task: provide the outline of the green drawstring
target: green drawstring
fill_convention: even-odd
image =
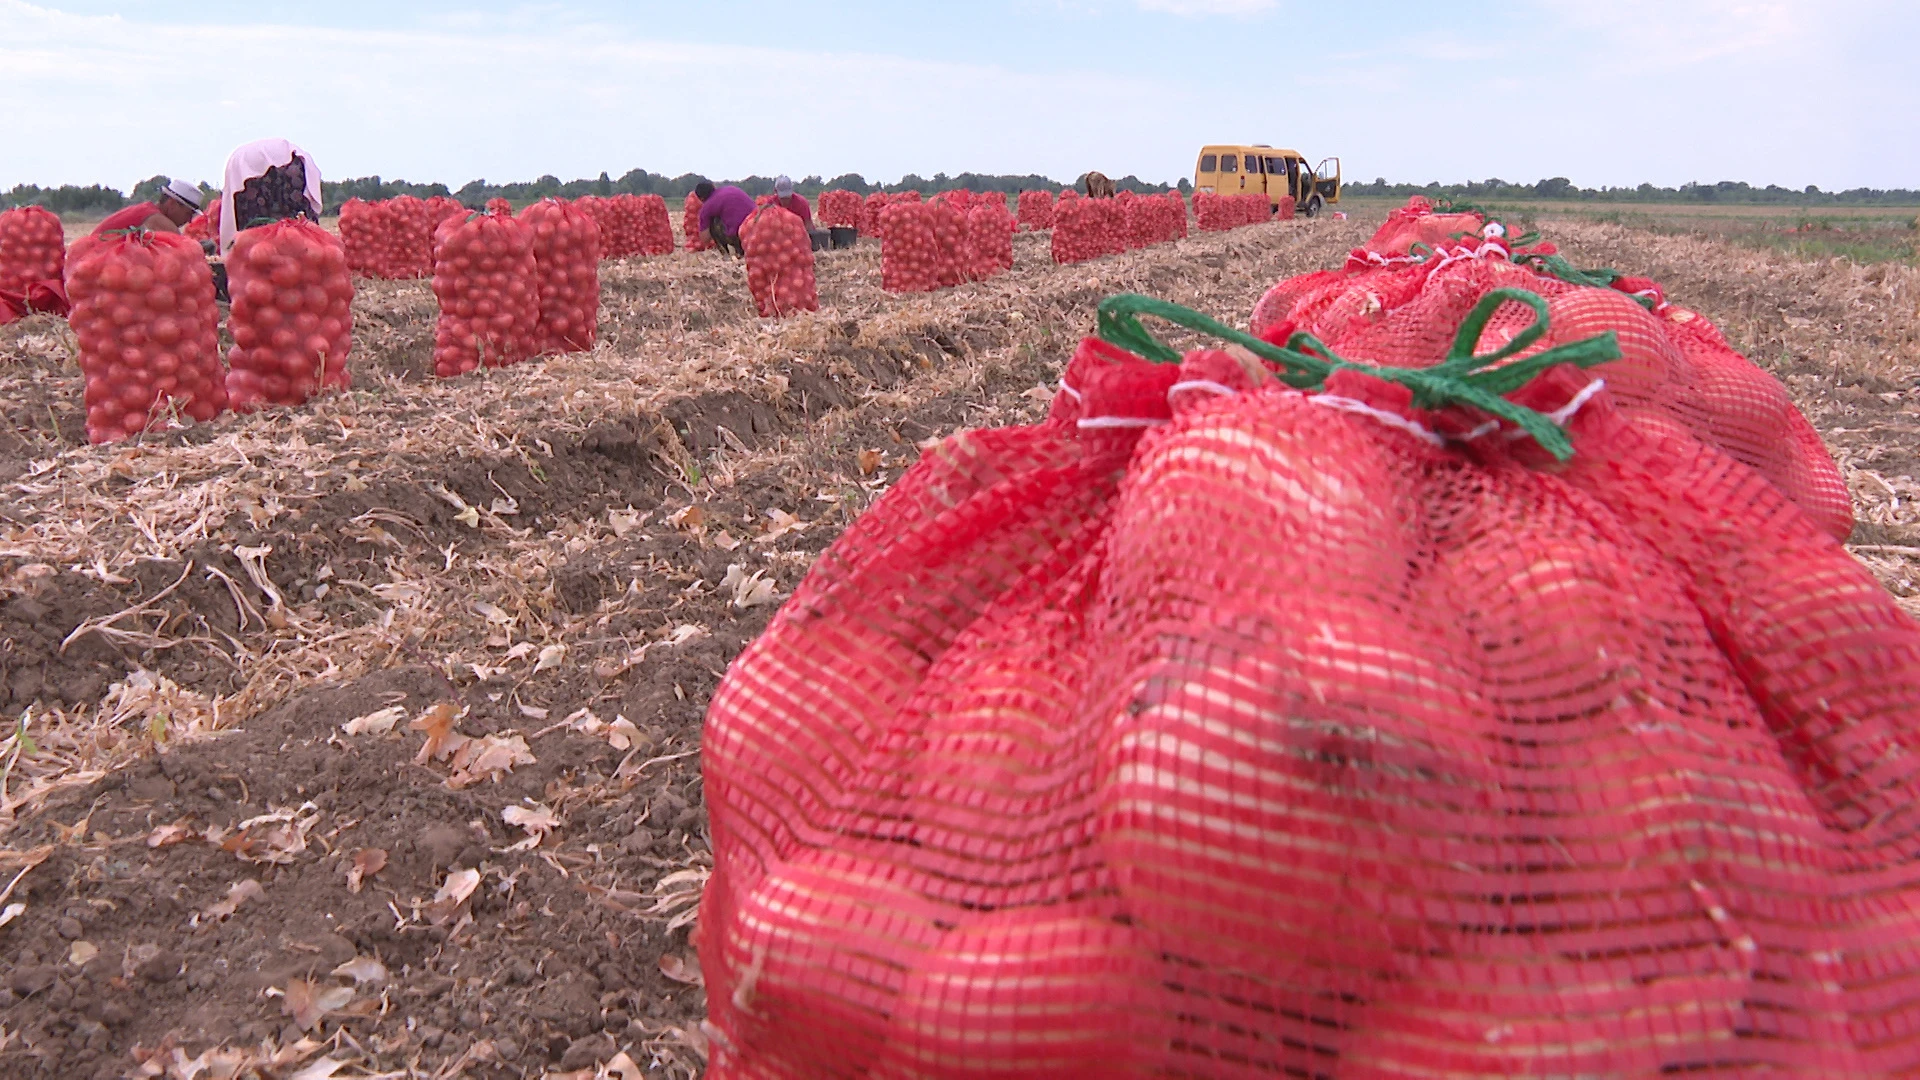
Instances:
[[[1539,272],[1572,284],[1611,289],[1616,281],[1625,275],[1609,267],[1582,271],[1561,256],[1527,253],[1515,257],[1513,261],[1519,265],[1531,265]],[[1654,301],[1647,297],[1633,296],[1635,300],[1650,310],[1654,307]]]
[[[1415,408],[1432,409],[1466,404],[1519,427],[1556,458],[1565,462],[1573,456],[1572,445],[1561,426],[1542,414],[1509,401],[1503,396],[1525,386],[1547,368],[1567,362],[1586,369],[1621,358],[1615,332],[1557,346],[1525,359],[1502,364],[1542,339],[1551,324],[1546,301],[1536,293],[1504,288],[1487,294],[1462,322],[1449,353],[1440,364],[1427,368],[1384,367],[1343,360],[1310,333],[1295,333],[1282,348],[1179,305],[1135,294],[1113,295],[1099,306],[1096,334],[1105,341],[1155,362],[1179,362],[1181,354],[1153,336],[1138,320],[1144,314],[1239,345],[1280,367],[1276,377],[1296,389],[1318,389],[1335,370],[1349,369],[1410,388]],[[1506,302],[1524,303],[1533,309],[1537,318],[1505,347],[1480,357],[1473,353],[1496,310]]]

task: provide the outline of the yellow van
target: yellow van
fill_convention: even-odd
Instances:
[[[1315,169],[1309,169],[1300,152],[1260,145],[1211,145],[1203,147],[1198,157],[1194,179],[1195,189],[1226,195],[1265,193],[1275,208],[1283,196],[1292,196],[1299,212],[1310,217],[1317,215],[1325,204],[1339,202],[1341,189],[1340,158],[1327,158]]]

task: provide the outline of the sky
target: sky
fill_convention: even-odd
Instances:
[[[1757,185],[1920,188],[1920,3],[1915,0],[1319,0],[950,0],[946,2],[448,3],[98,0],[0,1],[0,183],[130,185],[155,173],[218,184],[226,154],[242,141],[280,135],[306,148],[326,175],[461,183],[618,175],[635,166],[663,174],[835,176],[849,171],[889,183],[905,173],[1038,173],[1069,181],[1089,169],[1168,183],[1190,173],[1202,143],[1265,143],[1341,160],[1347,179],[1421,182],[1567,177],[1583,187],[1743,180]]]

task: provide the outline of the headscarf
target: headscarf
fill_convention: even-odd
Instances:
[[[237,230],[233,202],[234,196],[248,181],[264,175],[269,168],[289,165],[297,156],[303,165],[306,198],[316,218],[322,210],[320,172],[309,154],[285,139],[274,138],[260,140],[240,146],[232,152],[226,164],[224,188],[221,201],[220,249],[223,254],[233,246]]]

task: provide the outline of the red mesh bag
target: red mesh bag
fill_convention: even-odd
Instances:
[[[1478,212],[1436,213],[1430,200],[1420,196],[1411,196],[1406,206],[1389,212],[1388,218],[1363,248],[1388,256],[1405,256],[1417,245],[1435,248],[1461,236],[1477,236],[1485,224],[1485,217]]]
[[[585,196],[573,201],[573,205],[593,218],[599,233],[598,258],[603,259],[610,258],[608,246],[613,227],[611,207],[607,199],[596,196]]]
[[[1052,192],[1033,190],[1019,192],[1017,216],[1021,228],[1031,231],[1041,231],[1053,228],[1055,199]]]
[[[814,258],[808,231],[799,216],[779,206],[768,205],[759,208],[743,222],[740,234],[750,288],[761,317],[780,317],[800,311],[818,311]]]
[[[342,243],[316,224],[298,218],[242,231],[226,259],[232,303],[228,326],[233,339],[225,381],[229,407],[245,413],[266,405],[300,405],[322,387],[346,390],[351,384],[347,363],[352,344],[354,290]]]
[[[647,229],[648,205],[640,196],[621,194],[609,199],[611,225],[614,238],[609,247],[613,257],[622,258],[648,253]]]
[[[207,210],[197,213],[182,230],[183,235],[196,241],[218,240],[221,202],[215,199]]]
[[[935,195],[934,200],[938,202],[943,202],[959,213],[964,214],[971,209],[975,197],[973,193],[966,189],[951,189]]]
[[[842,189],[823,192],[819,199],[818,216],[821,224],[826,227],[851,228],[859,230],[862,224],[863,200],[857,193]]]
[[[970,260],[969,275],[973,280],[983,280],[1011,270],[1013,265],[1012,239],[1017,227],[1004,202],[988,200],[977,203],[967,214],[967,247]]]
[[[1637,1076],[1698,1073],[1888,1076],[1920,1069],[1920,934],[1912,863],[1920,630],[1856,563],[1744,466],[1683,435],[1652,435],[1623,420],[1577,371],[1484,370],[1466,333],[1431,375],[1382,380],[1225,332],[1286,368],[1210,349],[1163,368],[1091,341],[1076,354],[1045,425],[959,434],[930,452],[828,551],[715,693],[702,746],[716,864],[702,903],[699,948],[709,996],[713,1077],[907,1076]],[[1502,428],[1466,443],[1443,434],[1478,429],[1483,399]],[[1285,385],[1304,372],[1324,379],[1314,394]]]
[[[450,217],[463,216],[470,212],[464,205],[454,198],[436,195],[428,198],[426,202],[429,217],[433,230],[437,231],[439,225]]]
[[[390,259],[388,276],[405,280],[429,277],[432,271],[432,238],[437,222],[427,203],[413,196],[402,195],[386,201],[387,226],[390,231]]]
[[[1194,214],[1201,231],[1225,231],[1245,226],[1263,223],[1273,218],[1273,207],[1265,194],[1237,194],[1224,196],[1209,192],[1199,191],[1193,196]]]
[[[485,212],[490,215],[511,217],[513,210],[510,201],[503,197],[497,197],[487,200],[484,205]]]
[[[376,205],[354,197],[341,205],[339,217],[339,233],[350,272],[370,277],[386,277],[386,229],[384,212]]]
[[[23,291],[31,284],[44,281],[60,282],[64,276],[66,247],[63,227],[57,214],[38,206],[27,206],[0,212],[0,289]]]
[[[714,247],[711,237],[699,228],[699,218],[703,202],[690,192],[686,197],[683,207],[682,229],[686,242],[686,249],[694,252],[710,250]]]
[[[136,230],[99,237],[76,252],[66,283],[73,304],[70,322],[79,346],[89,442],[99,444],[136,436],[175,412],[208,422],[226,409],[228,400],[218,346],[218,313],[211,270],[199,244],[181,235]]]
[[[1507,246],[1497,237],[1443,243],[1436,258],[1283,282],[1262,299],[1252,319],[1254,333],[1272,337],[1275,328],[1312,332],[1337,351],[1354,350],[1389,357],[1402,366],[1415,365],[1444,345],[1444,326],[1457,321],[1492,290],[1503,287],[1526,288],[1547,296],[1554,329],[1543,344],[1551,346],[1561,335],[1617,334],[1624,357],[1600,371],[1623,414],[1654,430],[1683,431],[1758,471],[1811,517],[1818,528],[1841,540],[1850,535],[1854,520],[1849,490],[1819,436],[1776,380],[1733,350],[1710,321],[1662,302],[1662,315],[1653,314],[1625,290],[1550,278],[1507,260]],[[1516,333],[1525,326],[1525,312],[1511,304],[1492,322],[1489,341]],[[1541,262],[1563,274],[1579,275],[1559,259]]]
[[[639,231],[637,250],[639,254],[650,256],[669,255],[675,250],[672,222],[664,198],[658,195],[635,195],[635,206],[638,216]]]
[[[898,200],[885,192],[875,192],[864,198],[862,210],[863,216],[862,233],[884,239],[884,211]]]
[[[446,378],[468,373],[481,366],[502,367],[530,358],[537,350],[539,316],[537,274],[530,230],[510,215],[489,213],[447,219],[436,232],[433,289],[441,309],[435,332],[434,360],[436,376]]]
[[[1119,199],[1090,199],[1063,195],[1054,208],[1053,230],[1050,243],[1052,256],[1056,264],[1076,263],[1127,250],[1127,229],[1125,212]]]
[[[598,263],[602,240],[598,225],[590,212],[561,200],[547,198],[522,210],[519,218],[531,236],[537,286],[538,325],[534,350],[542,355],[591,350],[596,340],[599,299]]]
[[[970,260],[968,249],[967,221],[950,200],[937,199],[925,204],[927,219],[933,231],[937,254],[935,270],[935,285],[942,288],[957,286],[967,279],[967,265]]]
[[[900,201],[884,207],[881,212],[882,266],[882,286],[886,292],[907,293],[932,291],[939,287],[941,254],[935,234],[931,207],[916,202]]]

